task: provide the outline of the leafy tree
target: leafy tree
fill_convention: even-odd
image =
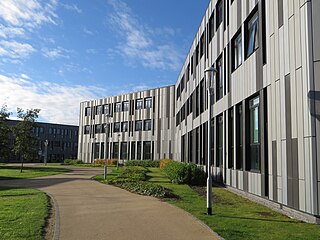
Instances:
[[[23,168],[23,164],[25,159],[31,159],[37,151],[36,145],[37,139],[38,138],[34,136],[32,132],[36,120],[40,111],[40,109],[29,109],[25,111],[21,108],[17,108],[17,117],[22,120],[12,128],[16,139],[15,142],[14,150],[16,154],[20,154],[21,158],[21,165],[20,172],[22,172]]]
[[[4,160],[8,158],[11,150],[9,144],[10,127],[6,124],[6,120],[9,118],[10,114],[7,109],[7,105],[3,105],[0,110],[0,160]]]

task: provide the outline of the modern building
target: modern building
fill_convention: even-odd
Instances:
[[[116,157],[116,149],[119,143],[124,144],[125,156],[129,159],[161,158],[172,158],[179,161],[206,165],[208,148],[208,100],[207,87],[204,71],[207,67],[214,66],[217,70],[215,81],[215,93],[212,99],[212,113],[209,124],[212,129],[211,150],[213,158],[212,170],[214,179],[228,186],[273,202],[284,208],[313,216],[320,216],[320,124],[319,120],[320,78],[320,28],[315,26],[320,20],[320,0],[276,0],[272,1],[260,0],[211,0],[200,25],[176,83],[174,87],[156,89],[81,103],[80,137],[78,157],[91,162],[97,155],[93,156],[94,144],[105,142],[104,134],[95,134],[94,125],[104,123],[103,111],[98,115],[97,107],[107,103],[114,116],[113,122],[118,126],[111,128],[111,133],[115,145],[114,150],[107,150]],[[142,130],[137,132],[133,129],[137,121],[144,121],[151,118],[151,134]],[[136,110],[139,101],[151,96],[153,105],[149,116],[147,109]],[[151,141],[151,154],[146,156],[137,153],[145,141]],[[128,133],[122,133],[119,140],[112,132],[122,131],[125,122],[130,125]],[[130,112],[122,112],[123,104],[128,101]],[[90,111],[96,111],[92,116],[87,116]],[[165,94],[158,92],[171,92]],[[99,158],[106,156],[100,154]]]
[[[47,162],[62,162],[66,159],[77,159],[78,143],[78,126],[57,124],[38,122],[36,122],[36,125],[33,129],[33,134],[38,138],[38,142],[36,147],[38,150],[34,157],[31,159],[25,159],[26,162],[43,162],[46,154],[47,154]],[[20,156],[12,153],[7,162],[16,162],[20,161]],[[7,120],[6,122],[10,127],[15,125],[20,121],[14,120]],[[11,135],[10,140],[10,145],[13,146],[15,139],[13,135]],[[45,141],[48,140],[47,153],[45,151]]]
[[[79,140],[78,158],[87,162],[92,162],[96,159],[118,159],[120,154],[120,159],[150,159],[173,158],[175,120],[175,86],[169,86],[133,93],[125,94],[118,96],[84,102],[80,103],[80,117]],[[106,116],[110,116],[108,120]]]

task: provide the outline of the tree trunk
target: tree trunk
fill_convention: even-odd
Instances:
[[[22,173],[23,169],[23,165],[24,161],[22,156],[21,158],[21,162],[20,173]]]

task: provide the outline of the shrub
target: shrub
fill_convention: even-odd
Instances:
[[[95,164],[100,165],[104,165],[106,162],[106,165],[117,165],[117,161],[119,160],[113,159],[106,159],[108,160],[102,159],[97,159],[96,161],[95,159]]]
[[[160,160],[160,165],[159,166],[161,170],[169,163],[173,160],[167,159],[162,159],[164,160]]]
[[[159,160],[132,160],[125,162],[125,166],[137,166],[148,167],[159,168],[160,162]]]
[[[65,159],[64,161],[64,165],[72,165],[83,164],[83,161],[82,160],[70,159]]]
[[[201,186],[206,184],[206,173],[195,164],[191,163],[182,163],[173,161],[169,161],[163,168],[163,170],[171,181],[174,183],[179,184],[185,183],[186,184],[193,185],[197,185]]]

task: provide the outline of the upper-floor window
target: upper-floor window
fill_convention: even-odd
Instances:
[[[214,14],[212,11],[212,14],[209,20],[209,27],[208,25],[209,29],[209,41],[210,43],[214,35]]]
[[[203,33],[200,39],[200,59],[202,57],[205,51],[205,42],[204,33]]]
[[[96,115],[100,115],[102,112],[102,106],[100,105],[96,107]]]
[[[129,102],[128,101],[124,101],[123,104],[123,111],[129,111]]]
[[[184,76],[183,76],[180,81],[180,85],[181,91],[180,89],[181,93],[182,93],[184,89],[185,86],[184,81]]]
[[[119,102],[115,103],[115,112],[121,112],[121,104],[122,103]]]
[[[85,110],[85,116],[90,116],[91,114],[91,107],[86,107]]]
[[[57,135],[60,135],[61,133],[61,129],[59,127],[57,130]]]
[[[233,69],[235,69],[242,64],[242,41],[241,30],[239,33],[234,39],[232,45],[233,43],[233,60],[234,64]]]
[[[193,73],[194,68],[193,70],[194,67],[194,61],[193,63],[194,59],[193,61],[193,56],[191,56],[191,62],[190,60],[191,64],[191,70],[190,68],[191,74],[190,72],[191,76]]]
[[[103,112],[104,110],[104,114],[108,114],[106,115],[110,114],[109,108],[109,104],[106,104],[103,106],[104,108]]]
[[[84,134],[90,134],[90,125],[86,125],[84,128]]]
[[[246,27],[248,39],[247,40],[247,47],[246,52],[247,52],[246,56],[249,57],[259,46],[259,42],[258,38],[259,34],[259,21],[258,12],[256,12],[247,23],[247,29]]]
[[[177,91],[176,93],[177,101],[179,98],[181,93],[180,90],[180,84],[179,84],[176,91]]]
[[[145,108],[148,108],[146,109],[151,108],[152,108],[152,98],[150,97],[146,98],[145,99],[145,105],[144,103]]]
[[[217,91],[216,95],[217,97],[216,99],[217,101],[223,97],[223,75],[222,62],[222,58],[221,56],[217,62],[217,72],[218,70],[216,80]]]
[[[151,130],[151,119],[146,119],[148,120],[144,120],[144,131],[148,131]]]
[[[142,120],[136,120],[135,123],[135,131],[141,131],[142,129]]]
[[[186,73],[185,74],[186,78],[186,82],[190,81],[189,80],[190,68],[190,62],[187,66]]]
[[[142,109],[143,109],[143,99],[137,99],[136,102],[136,108],[137,110]]]
[[[101,124],[97,124],[96,126],[95,124],[95,133],[98,134],[103,132],[103,128]]]
[[[120,132],[120,122],[115,122],[114,125],[114,132]]]
[[[122,132],[128,132],[128,122],[126,121],[127,122],[122,122]]]
[[[223,1],[221,0],[217,3],[216,12],[216,29],[218,29],[223,20]]]

